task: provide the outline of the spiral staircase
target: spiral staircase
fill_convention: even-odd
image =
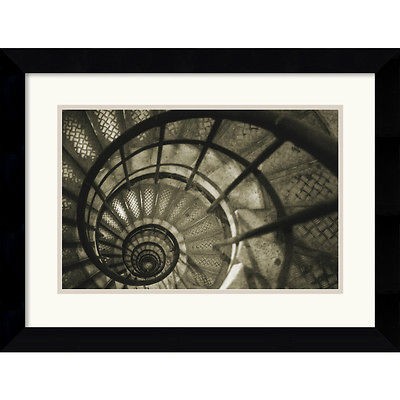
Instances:
[[[156,111],[152,110],[62,110],[62,289],[334,289],[338,287],[338,163],[337,112],[308,110],[279,111],[189,110]]]

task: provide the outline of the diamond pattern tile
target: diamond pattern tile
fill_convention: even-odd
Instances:
[[[68,140],[72,143],[75,150],[77,154],[84,159],[89,159],[93,161],[97,156],[95,149],[89,142],[89,134],[83,126],[81,122],[72,115],[68,114],[63,116],[63,133]]]
[[[120,127],[116,110],[94,110],[93,112],[97,118],[98,122],[98,126],[101,132],[107,140],[111,142],[121,135]]]

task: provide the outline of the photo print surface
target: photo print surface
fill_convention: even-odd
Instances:
[[[90,291],[164,290],[244,290],[330,290],[339,288],[338,146],[340,110],[319,108],[270,110],[203,110],[118,109],[103,107],[80,109],[63,107],[61,111],[60,131],[62,196],[60,203],[62,218],[62,263],[60,280],[62,289],[84,289]]]

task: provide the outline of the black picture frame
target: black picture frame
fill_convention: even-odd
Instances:
[[[4,138],[1,150],[2,209],[4,213],[1,226],[0,346],[5,351],[247,351],[400,351],[400,295],[399,240],[400,198],[399,188],[400,164],[400,49],[5,49],[0,52],[0,113]],[[376,180],[375,307],[376,327],[370,328],[127,328],[25,328],[25,210],[25,165],[25,73],[72,73],[121,73],[125,72],[146,73],[166,72],[173,73],[375,73],[375,116]]]

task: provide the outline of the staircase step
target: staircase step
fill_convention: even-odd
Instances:
[[[258,227],[272,222],[276,220],[276,211],[272,209],[266,210],[264,209],[260,210],[246,209],[237,209],[234,213],[237,219],[238,233],[239,234],[246,232],[250,230]]]
[[[219,255],[191,255],[190,260],[191,263],[196,265],[200,267],[206,274],[215,278],[219,273],[223,263]]]
[[[144,169],[145,167],[149,167],[156,164],[157,151],[157,147],[144,150],[132,157],[126,159],[126,163],[129,174]],[[119,170],[123,179],[123,168],[120,166]],[[131,154],[132,150],[125,150],[126,154]],[[145,173],[148,170],[144,170]]]
[[[104,288],[108,285],[110,281],[113,281],[108,276],[101,272],[92,279],[93,282],[96,286],[96,288]]]
[[[207,176],[219,187],[222,192],[225,189],[243,172],[244,168],[241,164],[218,152],[209,149],[199,169],[199,171],[203,173]],[[231,208],[248,208],[259,209],[265,207],[263,193],[257,179],[251,174],[246,178],[230,193],[228,197]]]
[[[124,111],[125,121],[126,127],[129,128],[151,117],[151,113],[150,110],[126,110]]]
[[[154,128],[141,133],[124,144],[124,150],[126,157],[126,163],[129,174],[130,173],[140,170],[151,165],[155,165],[157,160],[158,146],[160,138],[160,128]],[[153,145],[152,147],[145,149],[144,148],[149,145]],[[130,156],[135,153],[137,153],[133,156]]]
[[[166,126],[165,139],[168,140],[185,139],[183,138],[205,141],[210,131],[214,121],[210,118],[194,118],[196,119],[191,119],[173,122],[167,124]]]
[[[124,119],[123,112],[119,110],[87,110],[86,113],[90,121],[97,136],[99,141],[101,141],[103,147],[105,147],[113,141],[120,136],[125,129],[125,123]]]
[[[209,147],[199,167],[199,172],[200,172],[207,176],[211,175],[215,171],[224,166],[226,162],[230,162],[231,159],[219,152],[210,148]],[[239,166],[236,171],[236,175],[241,172]]]
[[[168,222],[172,225],[177,227],[182,220],[186,220],[190,216],[190,212],[193,207],[193,204],[198,200],[194,196],[189,193],[182,190],[182,196],[174,203],[171,211],[168,215]]]
[[[288,283],[290,286],[290,278],[297,284],[298,282],[295,278],[299,276],[306,281],[308,287],[312,286],[316,288],[337,288],[338,282],[338,272],[337,274],[338,257],[319,249],[313,249],[305,246],[303,242],[296,241],[294,247],[293,263],[294,265],[291,272],[292,276],[289,275]]]
[[[207,216],[206,212],[209,205],[204,199],[200,198],[194,198],[190,206],[190,208],[185,210],[180,219],[177,219],[174,223],[176,227],[179,231],[184,231],[188,228],[194,223],[202,218]]]
[[[186,243],[186,248],[188,256],[191,256],[195,254],[200,255],[214,255],[219,253],[213,248],[214,244],[219,241],[223,240],[224,237],[222,232],[210,236],[191,241]]]
[[[175,162],[179,163],[184,165],[193,167],[195,164],[200,154],[201,148],[203,147],[195,145],[180,144],[176,145],[176,158]]]
[[[62,187],[71,192],[74,196],[79,197],[80,188],[82,185],[85,177],[83,173],[65,151],[63,151],[62,170]]]
[[[62,250],[62,260],[63,264],[70,264],[83,260],[87,258],[87,256],[83,248],[84,247],[78,246],[80,247],[63,247]]]
[[[307,163],[313,161],[314,159],[310,154],[299,148],[290,142],[286,142],[278,148],[268,159],[261,164],[260,170],[264,173],[266,177],[272,176],[280,171],[295,167],[297,165]]]
[[[76,226],[71,226],[68,222],[68,224],[64,222],[62,224],[62,241],[65,242],[79,242],[80,240],[78,230]]]
[[[75,199],[72,199],[65,195],[65,193],[63,190],[61,205],[62,203],[62,217],[64,218],[68,218],[72,220],[76,220],[77,212],[77,204]]]
[[[270,282],[271,287],[276,287],[278,278],[284,259],[283,245],[276,238],[275,233],[269,234],[247,240],[239,244],[237,259],[241,263],[263,277],[266,281]],[[239,234],[276,220],[275,213],[271,212],[267,213],[263,210],[238,210],[235,212],[238,222]]]
[[[229,184],[239,176],[242,172],[244,168],[240,167],[240,164],[232,160],[226,160],[215,168],[211,171],[206,174],[211,180],[217,184],[221,191],[225,190]],[[206,157],[203,161],[204,165],[208,164],[208,160]]]
[[[174,144],[169,144],[171,145],[164,145],[162,148],[161,160],[161,164],[181,163],[180,162],[178,157],[177,159],[178,148],[179,147]]]
[[[100,271],[91,263],[87,263],[87,264],[75,269],[64,272],[62,278],[63,284],[63,288],[74,288],[81,285],[82,282],[86,282],[91,279],[89,278]]]
[[[206,215],[190,225],[188,227],[181,231],[186,241],[191,241],[196,238],[201,237],[210,233],[215,234],[218,232],[224,233],[219,219],[215,215],[211,214]]]
[[[246,178],[228,195],[228,199],[229,205],[232,209],[241,209],[245,208],[247,209],[258,210],[266,208],[268,206],[268,202],[267,204],[260,185],[254,176],[251,175]]]
[[[319,249],[324,252],[328,253],[334,258],[338,256],[338,242],[339,238],[338,225],[338,213],[334,213],[318,218],[317,218],[302,224],[294,225],[293,230],[294,236],[296,240],[301,240],[307,247]]]
[[[174,226],[176,220],[182,217],[182,213],[183,213],[190,207],[194,200],[193,197],[186,192],[183,189],[178,192],[178,194],[170,208],[170,210],[164,215],[164,219]]]
[[[148,218],[153,215],[155,205],[156,197],[156,193],[155,186],[154,184],[142,183],[140,186],[141,197],[142,201],[142,208],[143,218]]]
[[[185,272],[181,275],[181,279],[184,283],[184,287],[188,289],[203,289],[210,288],[214,281],[215,277],[208,274],[204,271],[196,267],[193,267],[190,263],[186,265]]]
[[[250,124],[236,121],[223,120],[214,142],[234,152],[250,161],[256,158],[267,145],[274,139],[274,135],[270,132],[266,130]]]
[[[337,192],[338,178],[318,162],[314,162],[291,169],[284,174],[277,175],[273,180],[272,183],[277,193],[285,206],[295,206],[297,205],[306,207],[311,206],[319,202],[330,200],[337,197]]]
[[[71,155],[73,155],[82,166],[87,170],[91,167],[101,152],[102,150],[101,146],[91,124],[84,111],[78,110],[63,110],[63,122],[62,129],[63,145]]]
[[[221,286],[220,289],[247,289],[249,288],[246,275],[244,269],[243,263],[237,263],[232,266]]]
[[[270,240],[266,239],[262,236],[257,238],[250,239],[240,244],[237,256],[238,261],[252,269],[255,273],[259,274],[270,283],[272,288],[276,287],[278,283],[278,279],[284,259],[284,252],[282,246],[279,244]]]
[[[167,185],[163,184],[159,184],[159,189],[157,201],[155,210],[154,215],[155,218],[159,218],[163,216],[166,211],[169,204],[173,195],[174,195],[176,189],[174,187]]]
[[[101,189],[106,196],[118,185],[126,182],[126,178],[123,166],[121,162],[121,155],[119,151],[115,151],[109,158],[102,169],[98,173],[95,179],[95,182],[99,187],[101,183]],[[119,164],[121,165],[115,168],[113,167]],[[108,175],[106,179],[102,182],[106,175]],[[112,169],[112,173],[109,173],[111,170]]]
[[[81,266],[76,268],[72,269],[68,269],[67,271],[63,270],[62,279],[62,287],[66,289],[71,289],[77,286],[80,282],[84,281],[87,277],[88,276],[86,270]],[[91,265],[93,267],[94,267],[92,263]]]

